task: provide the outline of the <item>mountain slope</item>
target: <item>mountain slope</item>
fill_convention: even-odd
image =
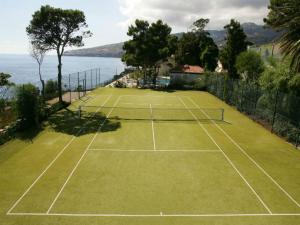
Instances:
[[[122,48],[124,43],[116,43],[118,44],[113,44],[107,45],[91,48],[87,48],[69,51],[68,51],[64,54],[67,56],[81,56],[100,57],[114,57],[118,58],[122,56],[123,52],[123,50]]]
[[[264,28],[263,26],[252,23],[244,23],[242,25],[246,34],[247,34],[248,40],[256,45],[260,45],[267,44],[272,42],[278,38],[279,34],[269,28]],[[103,57],[121,57],[123,53],[123,48],[122,50],[123,43],[116,43],[118,44],[113,44],[102,46],[92,48],[88,48],[70,51],[66,51],[65,55],[70,56],[80,56]],[[226,31],[224,30],[208,30],[215,42],[220,46],[225,43]],[[173,34],[180,38],[182,36],[182,32],[177,34]]]

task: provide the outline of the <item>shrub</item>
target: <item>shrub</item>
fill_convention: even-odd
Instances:
[[[3,113],[5,110],[6,104],[6,100],[4,99],[0,99],[0,113]]]
[[[45,98],[48,100],[54,98],[58,96],[58,85],[57,81],[52,80],[48,80],[46,83],[45,88]]]
[[[22,127],[25,128],[33,127],[38,125],[39,121],[39,116],[41,109],[40,99],[38,93],[38,89],[34,86],[31,84],[24,84],[26,85],[18,86],[17,90],[16,111],[19,118],[22,119]]]
[[[125,83],[121,81],[116,81],[114,85],[115,88],[126,88],[126,83]]]
[[[245,80],[250,81],[256,81],[264,71],[264,62],[261,57],[261,55],[253,51],[244,51],[246,52],[242,52],[237,58],[235,66],[238,72]]]
[[[194,89],[198,90],[205,91],[207,87],[206,80],[203,78],[198,79],[196,80],[194,85]]]

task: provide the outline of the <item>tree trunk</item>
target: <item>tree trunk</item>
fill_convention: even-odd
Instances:
[[[62,103],[63,102],[62,95],[62,81],[61,83],[62,79],[62,64],[61,60],[62,56],[60,55],[58,55],[58,89],[59,99],[59,103]]]
[[[43,78],[42,80],[41,69],[41,64],[39,64],[39,74],[40,80],[42,87],[42,94],[43,102],[45,99],[45,84]]]

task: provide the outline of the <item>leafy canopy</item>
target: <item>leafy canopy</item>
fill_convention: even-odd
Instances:
[[[291,57],[291,68],[299,72],[300,72],[300,0],[270,0],[269,11],[268,17],[264,20],[266,24],[277,30],[282,32],[282,35],[279,41],[281,46],[281,49],[285,57]]]
[[[40,7],[40,10],[36,11],[33,15],[29,25],[26,29],[28,35],[30,39],[32,45],[36,48],[44,51],[55,50],[57,54],[58,58],[58,79],[59,101],[62,102],[62,57],[64,53],[66,47],[74,46],[79,47],[83,46],[83,38],[88,37],[92,35],[90,31],[83,29],[88,27],[87,26],[85,15],[82,11],[78,10],[55,8],[48,5]]]
[[[247,52],[242,52],[237,58],[236,63],[236,67],[239,74],[243,76],[245,80],[250,81],[257,81],[261,74],[264,70],[264,62],[260,54],[256,52],[252,51],[245,51]]]
[[[10,77],[11,79],[11,75],[9,74],[4,73],[0,73],[0,86],[5,86],[12,85],[14,84],[10,82],[9,79]]]
[[[136,20],[134,25],[130,25],[127,35],[131,37],[132,39],[124,43],[123,49],[125,50],[122,60],[128,65],[145,68],[154,67],[160,60],[164,60],[172,54],[174,53],[177,39],[173,36],[171,36],[171,28],[160,20],[150,25],[147,21],[140,20]]]
[[[226,70],[227,68],[229,76],[233,78],[238,78],[238,75],[236,67],[235,67],[237,56],[241,53],[247,50],[248,45],[252,44],[251,43],[247,41],[247,37],[240,23],[239,22],[232,19],[229,24],[224,27],[227,33],[226,42],[226,43],[220,54],[220,58],[223,65]]]
[[[178,64],[182,64],[197,65],[201,66],[210,71],[214,71],[217,65],[217,59],[219,54],[219,50],[217,45],[215,44],[213,39],[211,38],[209,33],[205,29],[205,28],[209,22],[209,19],[203,19],[201,18],[193,23],[191,32],[184,33],[182,37],[179,41],[176,53],[176,60]]]
[[[25,84],[17,87],[17,92],[16,109],[18,117],[22,119],[23,119],[23,124],[24,128],[28,128],[30,127],[37,126],[39,121],[40,107],[40,103],[39,99],[38,90],[36,87],[31,84]]]
[[[278,90],[282,92],[291,93],[300,96],[300,74],[290,70],[289,65],[290,62],[286,61],[280,61],[276,59],[272,58],[270,58],[268,64],[269,64],[266,68],[259,80],[260,81],[260,85],[266,90]]]
[[[87,28],[86,18],[83,12],[79,10],[75,10],[69,9],[65,10],[60,8],[55,8],[48,5],[40,7],[40,10],[36,11],[33,15],[29,25],[26,29],[28,35],[32,43],[36,46],[40,46],[41,49],[48,50],[56,50],[63,53],[65,47],[72,46],[80,47],[83,46],[83,37],[91,35],[90,31],[81,31],[82,28]]]

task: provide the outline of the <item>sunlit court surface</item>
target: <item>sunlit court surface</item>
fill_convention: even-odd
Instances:
[[[84,224],[179,224],[224,224],[237,225],[252,224],[293,225],[300,224],[300,152],[292,146],[229,106],[208,93],[193,91],[160,91],[129,89],[113,89],[106,88],[95,90],[82,99],[74,103],[67,109],[54,114],[46,124],[44,130],[30,141],[14,140],[0,147],[0,224],[7,225],[59,224],[63,225]]]

